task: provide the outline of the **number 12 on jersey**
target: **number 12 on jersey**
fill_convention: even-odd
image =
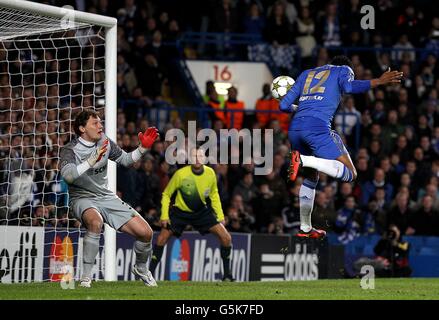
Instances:
[[[314,94],[315,93],[324,93],[325,89],[326,88],[322,85],[325,83],[329,76],[331,71],[329,70],[323,70],[325,71],[321,71],[316,74],[316,71],[313,71],[309,72],[304,85],[302,95]],[[311,83],[313,79],[321,80],[316,84],[316,85],[310,88]]]

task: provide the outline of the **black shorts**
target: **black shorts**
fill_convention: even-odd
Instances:
[[[168,229],[171,230],[176,237],[180,237],[183,232],[188,225],[190,225],[202,235],[209,233],[209,229],[219,223],[211,208],[206,208],[197,212],[191,213],[186,212],[182,211],[175,207],[170,208],[170,224],[168,225]]]

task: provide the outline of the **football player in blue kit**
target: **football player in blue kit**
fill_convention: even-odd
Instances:
[[[288,137],[292,146],[291,161],[289,169],[289,179],[294,182],[300,169],[304,179],[299,193],[300,205],[300,230],[297,234],[297,237],[323,239],[326,235],[326,231],[312,228],[311,219],[315,194],[315,189],[319,179],[318,171],[322,172],[332,177],[349,182],[355,180],[357,173],[349,154],[340,137],[331,127],[331,122],[339,104],[342,94],[347,93],[362,93],[381,85],[401,82],[403,72],[387,70],[378,78],[370,80],[355,80],[350,59],[345,56],[336,56],[329,64],[302,72],[293,86],[282,99],[279,108],[284,112],[292,113],[296,111],[289,128]],[[298,100],[297,110],[293,104]]]

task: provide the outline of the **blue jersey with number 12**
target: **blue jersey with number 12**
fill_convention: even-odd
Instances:
[[[280,104],[280,110],[287,112],[292,112],[292,104],[298,99],[298,108],[290,126],[290,130],[298,130],[307,129],[315,127],[325,127],[329,128],[333,117],[338,107],[342,94],[347,93],[358,93],[366,91],[370,88],[370,81],[364,81],[354,80],[354,74],[351,68],[347,66],[337,66],[328,64],[317,68],[307,70],[301,73],[296,82],[283,98]]]

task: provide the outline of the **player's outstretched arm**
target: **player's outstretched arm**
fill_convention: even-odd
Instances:
[[[154,127],[150,127],[144,132],[139,132],[138,136],[140,143],[139,147],[133,151],[129,153],[127,153],[121,149],[118,145],[111,141],[111,149],[109,159],[115,161],[123,166],[128,167],[142,158],[146,151],[151,148],[153,144],[159,137],[158,129]]]
[[[371,81],[371,87],[374,88],[378,86],[383,85],[394,83],[400,83],[403,76],[403,72],[397,71],[393,71],[389,68],[387,71],[382,74],[379,78],[373,79]]]
[[[339,83],[343,93],[352,93],[354,94],[367,92],[370,88],[374,88],[380,85],[383,85],[391,83],[399,83],[404,73],[397,71],[390,71],[390,67],[380,78],[369,80],[354,80],[354,74],[351,68],[344,66],[340,74]]]

